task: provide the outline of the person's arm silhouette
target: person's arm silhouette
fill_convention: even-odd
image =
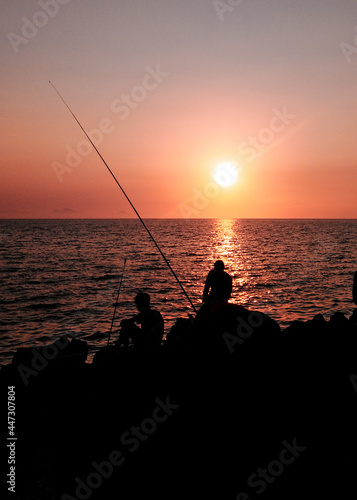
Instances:
[[[210,271],[207,276],[203,292],[203,302],[206,302],[208,299],[209,292],[212,284],[211,281],[212,274]]]

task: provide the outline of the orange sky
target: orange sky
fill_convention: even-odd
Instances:
[[[355,95],[357,72],[357,40],[354,28],[357,24],[357,5],[355,1],[326,2],[246,1],[226,12],[218,11],[216,2],[154,0],[83,2],[76,0],[60,5],[53,1],[48,3],[14,1],[5,7],[1,22],[3,45],[1,60],[4,75],[1,82],[2,126],[0,218],[107,217],[133,217],[133,211],[95,153],[88,154],[83,134],[48,82],[54,83],[88,132],[92,131],[98,147],[142,217],[203,217],[234,218],[247,217],[356,218],[357,151],[356,147],[357,101]],[[224,161],[234,162],[239,167],[239,179],[233,186],[221,188],[213,180],[214,167]],[[40,5],[51,5],[53,10],[49,16]],[[44,24],[36,29],[35,22]]]

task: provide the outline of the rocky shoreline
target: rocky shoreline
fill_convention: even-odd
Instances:
[[[19,349],[8,366],[0,370],[2,395],[12,386],[16,394],[16,493],[8,496],[20,500],[117,499],[166,498],[244,500],[259,498],[289,499],[298,498],[356,498],[357,488],[354,479],[357,462],[357,309],[349,319],[337,312],[327,321],[320,315],[307,322],[294,322],[284,330],[272,319],[258,311],[251,311],[235,305],[228,306],[192,324],[187,320],[178,321],[164,345],[155,352],[147,353],[126,349],[105,348],[96,353],[91,364],[86,363],[88,346],[85,341],[62,339],[40,349]]]

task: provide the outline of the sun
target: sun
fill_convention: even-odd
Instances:
[[[217,165],[214,170],[213,178],[218,185],[222,187],[229,187],[233,185],[237,182],[238,178],[238,168],[236,164],[232,162],[222,162]]]

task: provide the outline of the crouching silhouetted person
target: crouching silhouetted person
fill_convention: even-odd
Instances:
[[[130,340],[134,347],[141,350],[154,350],[160,346],[164,335],[164,320],[160,312],[150,308],[150,296],[146,293],[140,293],[135,297],[135,301],[139,314],[129,319],[122,320],[121,325],[121,330],[118,339],[116,343],[116,347],[128,347]]]

